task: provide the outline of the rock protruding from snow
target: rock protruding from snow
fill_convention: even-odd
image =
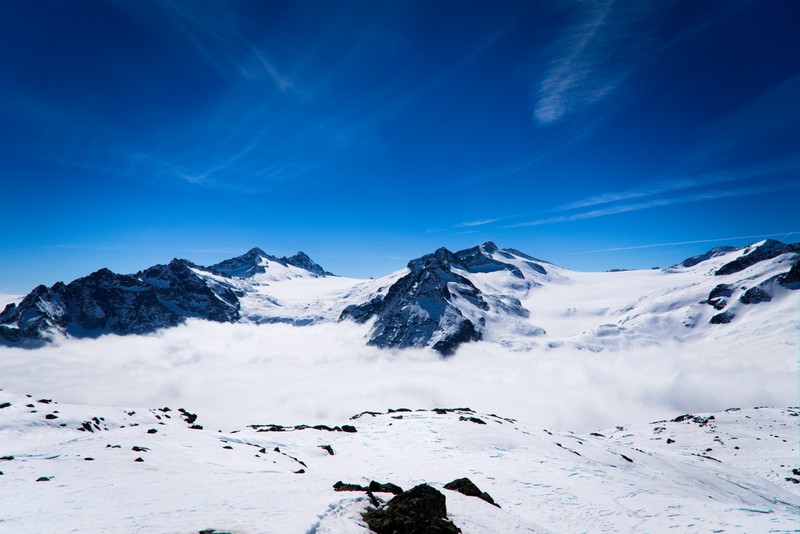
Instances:
[[[796,289],[800,288],[800,259],[795,261],[795,262],[788,272],[783,275],[780,280],[780,284],[791,289]]]
[[[713,248],[706,252],[689,258],[680,263],[681,266],[686,267],[692,267],[702,262],[740,249],[736,247],[728,246],[719,246]]]
[[[185,260],[174,260],[166,265],[157,265],[134,275],[122,275],[103,269],[65,285],[60,282],[49,288],[38,286],[17,305],[11,304],[0,314],[0,336],[11,342],[49,341],[56,333],[78,337],[94,337],[107,333],[122,334],[141,334],[180,324],[188,317],[196,317],[219,322],[232,322],[238,320],[238,300],[230,289],[222,286],[212,287],[192,270],[194,265]]]
[[[303,269],[318,276],[336,276],[331,273],[323,269],[320,265],[316,263],[307,255],[304,252],[300,251],[293,256],[280,258],[278,262],[284,262],[289,265]]]
[[[117,274],[105,268],[66,284],[59,282],[49,288],[41,284],[18,303],[10,303],[0,314],[0,343],[36,346],[52,340],[55,335],[67,335],[73,337],[94,337],[109,333],[122,335],[147,333],[181,324],[189,317],[219,322],[235,322],[240,320],[240,297],[244,290],[239,278],[251,277],[266,272],[271,263],[292,271],[291,276],[323,277],[331,275],[302,252],[288,258],[277,258],[256,247],[244,254],[207,268],[182,259],[174,259],[167,264],[153,266],[132,275]]]
[[[768,239],[759,245],[749,247],[743,255],[719,268],[715,273],[717,276],[730,274],[739,272],[760,262],[774,258],[784,254],[796,253],[800,253],[800,243],[786,244],[776,240]]]
[[[249,278],[259,274],[267,273],[271,263],[284,267],[292,266],[303,270],[315,276],[333,276],[331,272],[326,271],[303,252],[299,252],[290,257],[278,257],[268,254],[256,246],[244,254],[210,266],[210,270],[220,272],[232,277],[241,278]]]
[[[409,272],[392,285],[384,297],[376,297],[365,304],[348,306],[343,312],[340,319],[351,319],[362,324],[377,315],[369,343],[379,347],[401,348],[430,346],[443,354],[450,354],[462,342],[479,340],[481,336],[477,325],[465,316],[454,301],[458,300],[466,305],[487,311],[488,305],[472,282],[462,275],[454,272],[454,268],[468,271],[468,266],[446,248],[440,248],[436,252],[411,261],[408,265]]]
[[[488,493],[480,490],[469,478],[460,478],[445,484],[444,488],[449,490],[456,491],[467,496],[476,497],[483,500],[492,505],[499,507]]]
[[[421,484],[389,500],[385,508],[372,509],[363,514],[364,520],[372,531],[379,534],[412,533],[421,533],[426,532],[444,534],[450,534],[461,533],[460,529],[447,519],[446,498],[441,492],[426,484]]]
[[[453,253],[444,248],[411,261],[407,265],[408,272],[391,286],[384,296],[379,295],[365,303],[348,306],[341,314],[340,320],[349,319],[362,323],[377,317],[370,335],[369,343],[382,348],[430,347],[445,355],[452,354],[461,343],[480,340],[489,315],[498,320],[527,318],[529,313],[514,294],[485,293],[476,284],[479,277],[503,273],[512,281],[507,284],[519,292],[525,292],[539,282],[527,281],[525,272],[537,275],[546,274],[546,270],[529,256],[507,249],[500,249],[491,241],[481,245]]]

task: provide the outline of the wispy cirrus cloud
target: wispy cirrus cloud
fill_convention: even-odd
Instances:
[[[122,10],[140,19],[163,34],[187,43],[207,64],[224,78],[241,77],[249,81],[263,77],[271,80],[280,92],[294,91],[306,95],[306,90],[299,88],[295,80],[280,70],[263,49],[251,42],[244,31],[242,18],[229,3],[201,1],[188,3],[175,0],[165,0],[157,2],[133,2],[125,0],[117,0],[113,3]]]
[[[689,167],[713,164],[733,158],[737,158],[769,137],[772,145],[777,140],[795,140],[794,144],[787,143],[790,153],[795,153],[797,147],[796,140],[800,134],[800,75],[795,75],[774,85],[770,89],[755,97],[744,106],[719,120],[694,133],[691,138],[697,148],[687,154],[681,164]]]
[[[660,243],[621,247],[617,247],[602,249],[569,253],[565,254],[567,256],[620,251],[636,250],[665,247],[678,246],[693,244],[710,243],[720,243],[728,241],[736,241],[746,239],[755,239],[773,237],[778,237],[787,238],[800,232],[796,231],[791,231],[787,232],[783,232],[764,234],[737,236],[708,239]]]
[[[600,205],[626,201],[671,193],[677,191],[734,182],[783,173],[800,172],[800,156],[792,156],[782,159],[736,169],[705,173],[693,176],[685,176],[653,181],[640,187],[624,190],[604,193],[564,204],[555,208],[554,211],[566,211],[587,208]]]
[[[469,227],[473,227],[482,226],[494,223],[503,219],[499,218],[492,218],[490,219],[485,219],[481,220],[469,221],[459,223],[454,227],[460,228]]]
[[[540,155],[527,160],[519,162],[503,167],[493,169],[453,181],[448,187],[469,185],[490,180],[502,179],[519,174],[531,168],[544,159],[545,155]]]
[[[673,205],[719,199],[753,195],[795,189],[800,189],[800,182],[792,181],[761,186],[743,187],[736,189],[723,189],[696,193],[679,197],[660,198],[652,199],[648,201],[616,205],[582,212],[574,214],[540,219],[504,226],[503,228],[514,228],[536,226],[557,223],[577,221]]]
[[[534,82],[531,95],[534,122],[543,125],[551,124],[600,102],[617,90],[631,73],[639,67],[651,48],[658,19],[657,13],[662,7],[661,3],[645,2],[617,2],[610,0],[606,2],[567,2],[560,5],[573,21],[551,47],[549,53],[550,58],[544,64],[536,67],[543,72]]]

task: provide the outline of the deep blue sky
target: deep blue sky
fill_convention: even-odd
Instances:
[[[578,270],[666,266],[717,244],[745,244],[766,235],[797,242],[800,224],[800,3],[793,0],[673,2],[431,2],[99,1],[5,2],[0,23],[0,200],[4,223],[0,236],[0,292],[24,293],[40,282],[68,281],[104,266],[127,273],[177,256],[208,264],[258,246],[278,256],[304,250],[330,271],[353,276],[383,275],[440,246],[457,249],[490,240]]]

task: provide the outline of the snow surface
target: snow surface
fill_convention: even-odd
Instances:
[[[396,411],[337,422],[355,426],[355,433],[312,429],[271,431],[250,427],[218,431],[199,417],[203,429],[192,429],[177,410],[105,408],[62,404],[0,392],[0,403],[12,404],[0,410],[1,484],[0,530],[8,532],[195,532],[208,527],[228,532],[366,533],[359,517],[369,504],[362,493],[336,492],[331,487],[339,479],[349,483],[394,482],[406,489],[427,482],[445,493],[450,518],[465,534],[489,532],[693,532],[798,532],[797,486],[789,480],[797,466],[797,409],[764,408],[695,415],[685,420],[619,427],[590,436],[528,427],[509,418],[466,411]],[[491,495],[501,508],[442,488],[447,481],[466,476]],[[322,446],[332,447],[332,456]]]

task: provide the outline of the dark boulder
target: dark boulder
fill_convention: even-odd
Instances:
[[[780,284],[791,289],[800,289],[800,261],[796,261],[793,265],[788,272],[781,276]]]
[[[460,416],[459,419],[461,421],[465,421],[472,422],[477,424],[486,425],[485,421],[484,421],[479,418],[471,416],[470,417]]]
[[[708,323],[712,324],[726,324],[730,323],[735,316],[733,312],[728,311],[712,316]]]
[[[372,531],[381,534],[452,534],[461,533],[460,529],[447,519],[446,498],[442,493],[426,484],[421,484],[391,499],[384,508],[371,509],[361,515]]]
[[[710,291],[708,298],[709,300],[720,297],[728,297],[732,296],[733,287],[728,284],[719,284],[714,288]]]
[[[760,287],[756,286],[749,289],[743,294],[740,296],[739,301],[744,304],[756,304],[764,302],[768,302],[772,300],[772,296],[766,291]]]
[[[401,487],[392,483],[379,483],[375,481],[371,481],[368,488],[372,492],[378,492],[391,493],[397,495],[404,493]]]
[[[359,485],[355,484],[345,483],[341,481],[337,481],[333,486],[334,491],[361,491],[366,492],[369,488]]]
[[[721,310],[725,308],[727,304],[727,298],[732,295],[733,287],[727,284],[720,284],[713,288],[710,292],[707,299],[704,303],[711,305],[717,310]]]
[[[468,478],[462,478],[451,481],[443,487],[449,490],[456,491],[465,495],[479,498],[491,504],[499,507],[488,493],[482,491]]]

